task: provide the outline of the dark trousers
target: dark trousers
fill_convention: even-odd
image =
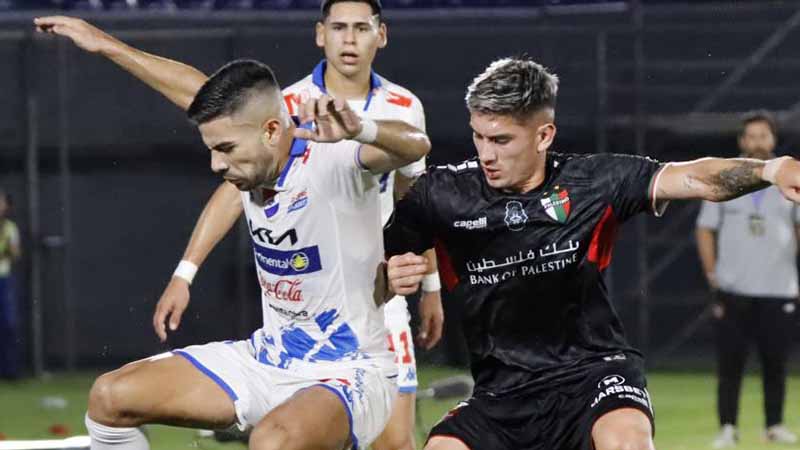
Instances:
[[[19,318],[17,308],[17,303],[13,293],[11,279],[7,277],[0,277],[0,378],[16,378],[19,374],[19,347],[20,343],[19,328]]]
[[[719,293],[717,299],[721,309],[721,316],[716,319],[717,334],[718,390],[718,409],[720,424],[736,424],[738,416],[740,389],[750,343],[754,341],[757,348],[762,368],[766,422],[767,427],[782,423],[788,357],[792,341],[797,305],[794,299],[759,298],[734,295],[727,293]]]

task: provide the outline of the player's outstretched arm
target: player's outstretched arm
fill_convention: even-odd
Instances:
[[[183,110],[187,109],[198,91],[207,80],[207,76],[198,70],[183,63],[147,53],[130,46],[81,19],[63,16],[47,16],[33,19],[37,31],[64,36],[70,39],[80,48],[88,52],[99,54],[109,59],[165,96]]]
[[[378,174],[389,172],[414,162],[427,155],[430,150],[430,141],[424,132],[402,121],[375,121],[359,117],[348,105],[346,101],[325,95],[316,100],[310,100],[299,107],[299,116],[302,122],[314,121],[315,126],[313,130],[297,128],[295,133],[297,137],[318,142],[336,142],[347,139],[355,140],[367,144],[362,147],[359,156],[361,164],[372,172]]]
[[[656,200],[701,199],[718,202],[730,200],[773,184],[777,186],[786,198],[796,203],[800,203],[800,162],[790,157],[782,157],[767,161],[743,158],[724,159],[720,158],[705,158],[689,162],[668,164],[657,177],[655,188]]]
[[[169,328],[172,332],[179,327],[182,314],[188,306],[190,298],[189,286],[194,273],[185,274],[183,267],[191,268],[190,272],[196,271],[202,264],[213,249],[229,231],[241,215],[243,208],[240,194],[237,188],[228,182],[224,182],[214,193],[206,205],[196,224],[181,262],[181,266],[171,278],[158,303],[153,318],[153,324],[156,334],[162,342],[166,341],[167,335],[166,323],[169,319]]]

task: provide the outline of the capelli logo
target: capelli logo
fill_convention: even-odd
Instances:
[[[488,224],[487,217],[481,217],[481,218],[470,220],[455,221],[452,225],[456,228],[463,228],[468,230],[481,229],[486,228]]]

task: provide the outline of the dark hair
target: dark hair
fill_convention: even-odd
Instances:
[[[328,17],[332,6],[337,3],[350,2],[367,4],[371,7],[373,15],[378,15],[379,20],[382,21],[382,5],[380,0],[322,0],[321,5],[321,14],[322,16],[321,21],[324,22]]]
[[[766,110],[754,110],[756,111],[751,111],[743,115],[741,122],[740,136],[744,135],[747,126],[752,123],[763,122],[767,124],[774,138],[777,138],[778,127],[777,122],[773,114]]]
[[[199,90],[187,111],[188,118],[197,125],[202,124],[218,118],[230,115],[238,111],[254,93],[266,90],[276,90],[280,89],[274,74],[268,65],[252,60],[235,60],[223,66],[212,75]]]
[[[488,114],[510,115],[518,119],[523,119],[532,113],[537,112],[545,108],[555,108],[559,80],[557,76],[549,72],[546,68],[527,57],[518,57],[501,59],[492,63],[479,75],[472,82],[468,87],[465,100],[470,111]]]

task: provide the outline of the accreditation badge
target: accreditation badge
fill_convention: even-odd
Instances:
[[[758,214],[750,214],[749,219],[749,230],[751,234],[756,237],[760,237],[764,235],[766,231],[766,226],[764,217]]]

